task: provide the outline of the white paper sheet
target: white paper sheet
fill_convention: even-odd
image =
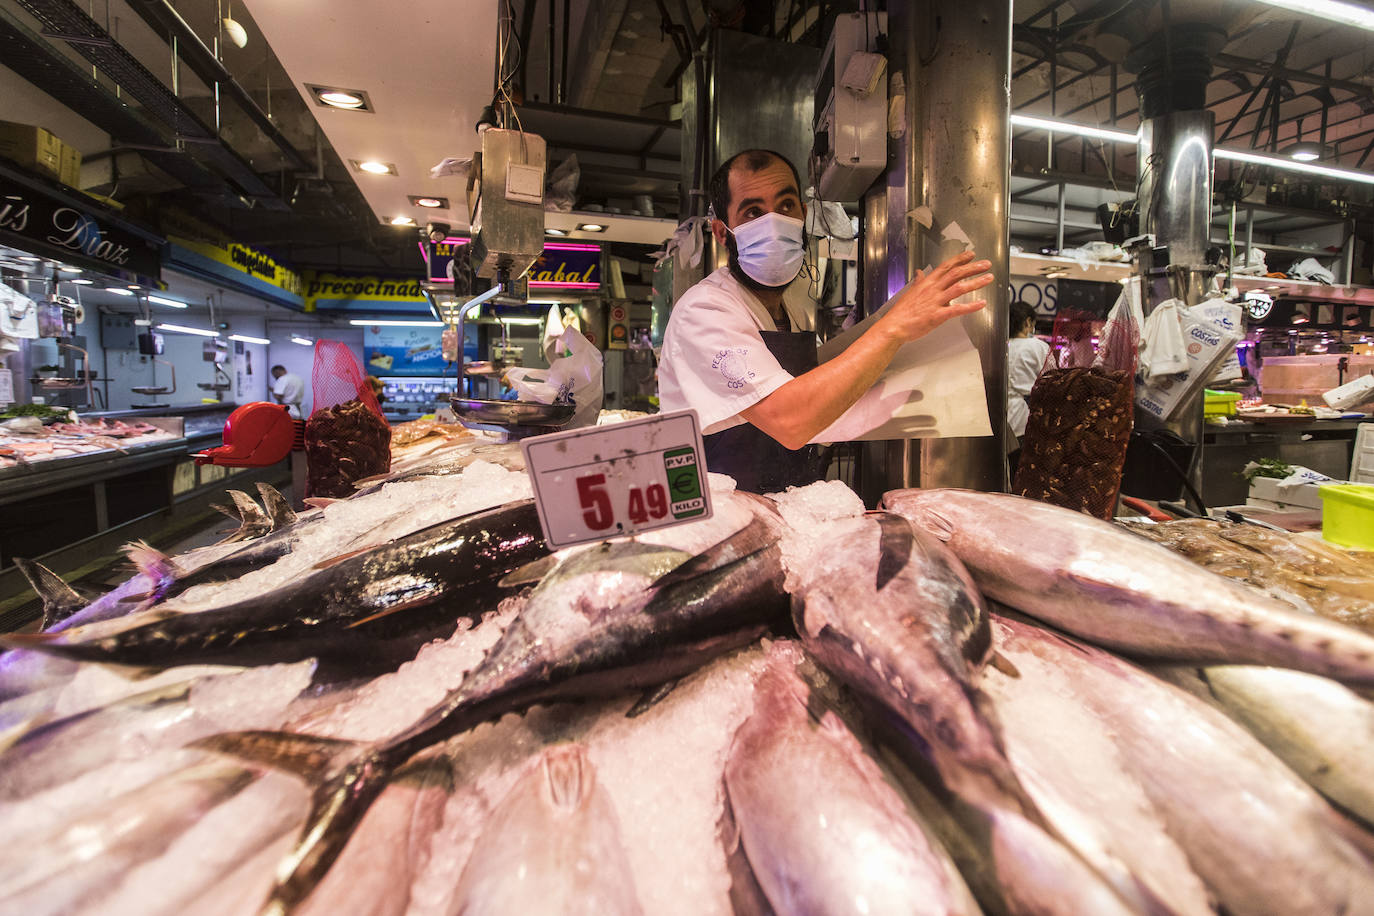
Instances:
[[[855,405],[811,441],[820,443],[841,441],[990,436],[991,432],[980,357],[959,319],[948,321],[923,338],[903,345],[879,380]],[[882,310],[821,346],[817,357],[824,363],[838,355],[882,314]]]

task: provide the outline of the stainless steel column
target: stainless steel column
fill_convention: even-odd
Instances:
[[[1157,246],[1167,246],[1169,254],[1169,293],[1193,306],[1206,297],[1207,285],[1216,270],[1208,266],[1205,255],[1210,243],[1212,191],[1212,152],[1215,118],[1210,110],[1179,111],[1142,122],[1138,142],[1138,160],[1140,164],[1139,196],[1142,232],[1155,235]]]
[[[964,487],[993,492],[1007,489],[1007,467],[1005,446],[1008,268],[1010,64],[1012,11],[1010,0],[965,0],[959,3],[916,3],[914,17],[901,17],[914,31],[903,41],[909,51],[904,68],[909,89],[911,168],[908,178],[910,208],[929,207],[935,221],[931,230],[910,223],[909,276],[960,249],[942,241],[939,233],[955,222],[971,241],[979,257],[990,259],[997,280],[983,290],[988,307],[962,320],[981,356],[992,437],[920,440],[920,473],[913,475],[922,487]]]

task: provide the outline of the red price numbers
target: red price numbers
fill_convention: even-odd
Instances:
[[[613,505],[606,487],[605,474],[592,474],[577,479],[576,484],[580,506],[583,511],[583,519],[588,528],[594,531],[601,531],[611,528],[615,522]],[[644,489],[634,487],[629,490],[628,515],[632,524],[642,524],[668,516],[669,508],[666,491],[661,484],[655,483]]]

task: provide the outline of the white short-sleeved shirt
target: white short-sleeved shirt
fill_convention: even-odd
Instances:
[[[722,267],[689,289],[674,306],[667,326],[658,374],[660,406],[664,412],[694,407],[705,436],[747,422],[738,414],[759,402],[793,378],[769,352],[759,333],[778,329],[764,305],[732,275],[728,267]],[[784,302],[795,329],[811,327],[811,317],[790,297]]]
[[[274,381],[272,393],[280,398],[282,403],[288,407],[289,414],[294,418],[301,418],[300,408],[303,398],[305,385],[300,376],[288,372]]]
[[[1019,438],[1024,436],[1029,412],[1026,400],[1050,353],[1050,347],[1046,342],[1034,337],[1024,338],[1014,338],[1008,341],[1008,423],[1014,435]]]

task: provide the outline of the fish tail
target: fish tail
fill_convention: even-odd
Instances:
[[[274,885],[260,912],[287,916],[305,901],[334,864],[360,822],[391,777],[393,766],[375,745],[282,732],[248,731],[216,734],[195,742],[189,746],[229,755],[245,761],[290,772],[313,786],[312,806],[296,844],[279,865]]]
[[[179,578],[180,570],[169,557],[143,541],[137,541],[126,545],[123,549],[126,557],[134,566],[137,572],[147,578],[151,584],[148,592],[139,609],[149,607],[168,597],[169,591]]]
[[[265,509],[270,519],[273,532],[297,522],[297,516],[287,500],[275,487],[263,482],[257,482],[256,486]]]
[[[43,603],[42,629],[46,629],[67,618],[85,606],[88,602],[59,576],[38,562],[15,557],[14,562]]]

